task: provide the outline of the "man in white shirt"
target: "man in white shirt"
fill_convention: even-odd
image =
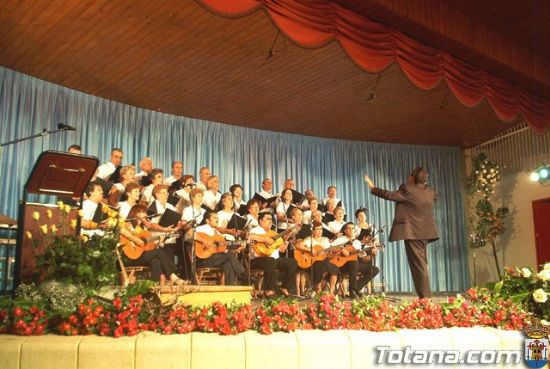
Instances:
[[[271,179],[269,178],[264,178],[261,185],[262,185],[262,191],[258,193],[261,196],[265,199],[268,199],[273,197],[274,195],[272,191],[272,188],[273,184]],[[269,212],[274,213],[275,211],[276,201],[275,201],[270,204],[266,204],[262,207],[261,212]]]
[[[93,221],[94,216],[97,210],[97,208],[102,206],[103,191],[101,185],[96,182],[90,182],[86,190],[87,200],[84,201],[82,209],[83,213],[81,223],[81,234],[85,235],[90,237],[95,235],[102,236],[104,235],[104,231],[100,228],[104,226]]]
[[[141,161],[140,159],[139,166],[140,172],[135,174],[135,178],[138,183],[143,186],[147,186],[151,183],[149,179],[148,180],[148,175],[150,174],[153,169],[153,162],[151,158],[149,157],[144,157]]]
[[[270,256],[257,255],[253,246],[251,254],[251,268],[255,268],[262,269],[264,273],[263,288],[265,297],[273,296],[276,283],[274,269],[280,270],[281,274],[282,285],[281,292],[284,296],[289,296],[289,290],[295,282],[296,274],[298,267],[295,259],[287,258],[279,258],[279,252],[285,252],[288,247],[288,242],[285,240],[279,248],[274,250]],[[271,213],[259,213],[259,226],[250,230],[250,239],[254,241],[262,243],[269,246],[275,242],[269,235],[273,222]]]
[[[335,207],[340,207],[344,210],[344,214],[346,214],[345,208],[341,201],[337,196],[337,190],[335,186],[334,185],[330,185],[327,189],[327,197],[323,199],[323,205],[327,206],[327,202],[332,201]]]
[[[210,168],[206,167],[201,167],[199,173],[199,181],[197,184],[197,188],[203,190],[201,191],[206,191],[208,188],[208,181],[211,176]]]
[[[375,267],[357,260],[350,260],[340,268],[340,273],[349,273],[349,290],[350,298],[362,297],[361,291],[366,284],[378,273],[378,268]],[[346,245],[341,252],[343,256],[348,256],[353,253],[359,253],[362,249],[361,242],[355,238],[355,225],[351,222],[347,222],[342,229],[343,235],[332,242],[332,246],[342,246]],[[357,280],[359,273],[361,273],[361,279]]]
[[[196,258],[196,267],[216,267],[220,268],[224,271],[225,281],[226,285],[232,285],[237,283],[237,278],[245,279],[246,278],[244,266],[239,262],[234,253],[225,252],[213,253],[210,257],[204,259]],[[210,212],[205,215],[206,224],[197,227],[195,231],[195,238],[196,242],[201,242],[208,248],[213,248],[217,246],[212,238],[215,236],[222,236],[214,227],[217,227],[218,218],[217,213]]]
[[[164,183],[169,186],[174,182],[182,177],[183,171],[183,163],[180,161],[174,161],[172,164],[171,168],[172,168],[171,176],[165,178]]]
[[[118,166],[120,166],[123,158],[123,151],[119,148],[112,148],[110,156],[110,161],[98,167],[97,172],[97,177],[98,177],[104,180],[109,180],[111,176],[115,171]]]

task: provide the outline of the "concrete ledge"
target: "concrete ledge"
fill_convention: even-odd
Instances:
[[[147,331],[133,337],[113,338],[94,336],[78,336],[74,337],[52,336],[24,337],[0,335],[0,369],[54,368],[59,369],[72,368],[85,369],[106,368],[129,369],[170,368],[193,369],[216,368],[278,369],[339,368],[410,367],[411,363],[386,365],[377,362],[379,352],[376,347],[386,346],[393,350],[401,350],[407,347],[417,350],[459,350],[463,353],[469,350],[522,350],[524,337],[521,332],[481,328],[451,328],[431,330],[401,330],[393,332],[378,332],[342,330],[324,331],[315,330],[290,333],[276,333],[266,336],[251,331],[235,336],[221,336],[216,334],[198,333],[165,336]],[[478,365],[483,368],[524,367],[523,363],[514,365]],[[458,365],[444,365],[445,368],[463,367]]]

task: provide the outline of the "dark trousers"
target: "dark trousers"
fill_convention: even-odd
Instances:
[[[345,274],[346,272],[349,276],[349,292],[360,292],[357,288],[357,275],[359,271],[359,262],[355,260],[353,261],[354,260],[346,262],[341,268],[340,266],[340,272]]]
[[[417,293],[420,298],[427,298],[431,297],[431,292],[429,278],[426,246],[427,248],[427,240],[405,240],[406,253],[410,270],[412,275],[415,288]]]
[[[235,284],[237,280],[237,277],[241,277],[245,272],[245,270],[241,263],[239,262],[234,254],[224,253],[216,253],[206,259],[196,259],[197,267],[217,267],[223,269],[225,277],[225,284],[230,285]]]
[[[316,285],[322,280],[324,274],[333,275],[339,275],[340,271],[338,267],[329,262],[327,258],[326,260],[315,262],[312,267],[313,269],[312,273],[313,275],[313,284]]]
[[[276,281],[275,276],[275,268],[279,271],[281,276],[280,278],[282,282],[282,287],[286,289],[291,289],[295,281],[296,274],[298,267],[294,258],[281,258],[275,259],[271,257],[258,257],[251,260],[251,268],[255,268],[262,269],[264,273],[263,286],[263,290],[275,290]]]
[[[359,266],[359,270],[357,270],[361,273],[362,277],[358,280],[356,285],[357,291],[361,291],[366,284],[371,280],[379,273],[379,269],[374,265],[372,263],[368,262],[358,261]]]
[[[175,267],[173,263],[167,256],[164,252],[159,249],[153,249],[155,250],[145,251],[138,259],[132,260],[128,260],[126,263],[127,266],[148,266],[151,270],[151,276],[152,280],[156,281],[160,281],[161,274],[164,274],[168,279],[172,273],[175,273]]]
[[[187,277],[186,268],[187,263],[186,256],[183,251],[183,242],[181,238],[178,238],[175,243],[166,244],[161,248],[167,255],[170,260],[174,261],[176,259],[173,257],[177,256],[178,260],[177,269],[183,276]]]

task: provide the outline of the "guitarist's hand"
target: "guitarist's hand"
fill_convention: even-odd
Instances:
[[[273,244],[275,242],[272,238],[266,237],[265,241],[264,242],[265,244],[269,246]]]
[[[285,241],[279,248],[279,252],[285,253],[288,248],[289,243]]]
[[[347,256],[346,257],[350,255],[350,254],[349,250],[345,249],[344,249],[341,251],[343,256]]]
[[[144,240],[141,239],[137,237],[133,237],[133,241],[136,246],[143,247],[145,244]]]

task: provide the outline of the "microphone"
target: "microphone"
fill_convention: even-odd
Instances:
[[[76,131],[76,128],[65,124],[63,123],[58,123],[57,128],[62,131]]]

